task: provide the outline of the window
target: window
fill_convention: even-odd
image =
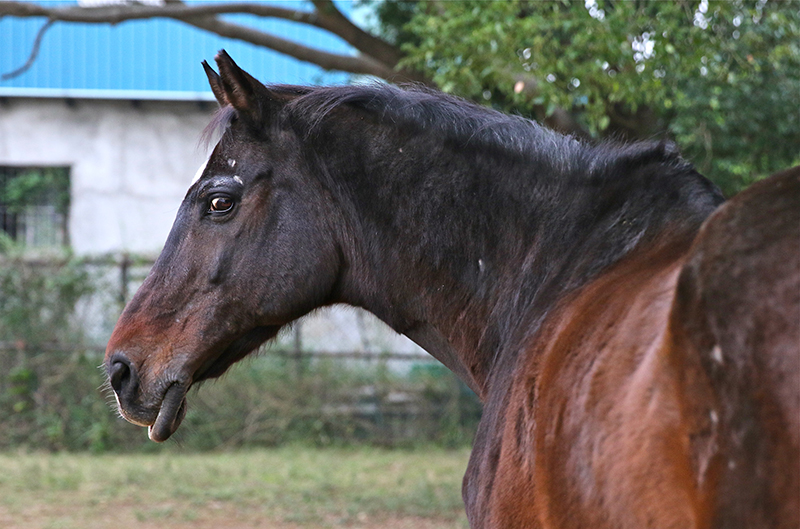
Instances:
[[[63,167],[16,167],[0,166],[0,231],[0,237],[6,237],[20,245],[30,248],[57,248],[69,245],[67,223],[70,197],[69,168]]]

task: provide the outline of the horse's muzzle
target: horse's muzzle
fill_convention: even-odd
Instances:
[[[122,352],[115,352],[109,356],[107,363],[107,370],[110,384],[115,394],[119,411],[123,418],[136,425],[148,427],[148,433],[151,440],[158,442],[162,442],[169,438],[177,429],[185,415],[186,409],[185,396],[189,385],[174,381],[167,384],[165,391],[158,391],[154,394],[150,392],[144,392],[142,388],[141,380],[133,363]],[[148,393],[152,396],[147,398]]]

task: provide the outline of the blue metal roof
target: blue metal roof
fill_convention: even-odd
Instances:
[[[200,62],[207,59],[211,64],[218,49],[225,48],[238,64],[266,83],[312,84],[346,82],[349,75],[333,72],[326,72],[320,68],[261,47],[226,38],[168,19],[149,19],[125,22],[114,26],[56,22],[44,36],[38,58],[30,69],[18,77],[0,82],[0,95],[38,95],[45,97],[66,94],[104,94],[109,97],[128,98],[132,93],[148,99],[204,99],[211,96]],[[225,15],[226,20],[254,27],[314,47],[342,54],[354,53],[351,47],[339,38],[318,29],[294,22],[243,15]],[[27,60],[37,33],[46,20],[42,19],[4,17],[0,22],[0,74],[19,68]],[[270,2],[297,9],[309,9],[308,2]],[[352,2],[339,2],[338,7],[346,13],[352,12]]]

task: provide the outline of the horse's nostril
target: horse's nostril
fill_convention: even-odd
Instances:
[[[132,369],[129,361],[121,355],[115,355],[110,359],[109,368],[109,378],[111,386],[118,395],[122,393],[125,387],[129,385],[132,378]]]

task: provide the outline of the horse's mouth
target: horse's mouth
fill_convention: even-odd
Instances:
[[[167,440],[178,428],[186,414],[186,401],[185,396],[188,388],[181,384],[177,383],[173,383],[167,390],[164,395],[159,411],[154,422],[148,426],[148,435],[151,440],[157,442],[162,442]]]
[[[188,386],[179,382],[172,382],[164,393],[160,404],[156,407],[144,407],[137,405],[123,405],[116,392],[117,408],[122,418],[135,425],[148,428],[148,437],[155,442],[162,442],[166,440],[175,432],[185,416],[186,410],[186,402],[185,395],[188,390]]]
[[[143,406],[120,401],[119,393],[115,391],[119,412],[125,419],[134,424],[148,427],[148,436],[152,441],[163,442],[170,438],[178,428],[186,415],[186,395],[190,387],[204,380],[220,376],[233,364],[257,348],[260,344],[276,335],[280,326],[258,327],[230,344],[217,355],[213,356],[200,366],[188,380],[171,382],[164,393],[160,404]]]

